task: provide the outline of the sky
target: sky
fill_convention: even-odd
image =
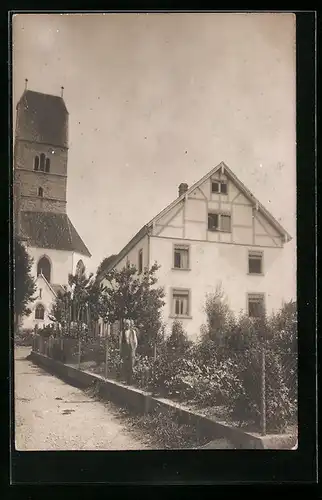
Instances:
[[[23,92],[27,77],[29,89],[59,96],[63,85],[65,102],[69,113],[69,141],[67,213],[92,254],[91,270],[95,271],[102,258],[119,252],[138,230],[178,196],[178,185],[184,181],[190,186],[223,160],[294,239],[285,246],[285,279],[289,283],[290,298],[296,295],[296,119],[295,15],[286,13],[267,14],[201,13],[109,14],[16,14],[13,19],[13,103],[14,107]]]

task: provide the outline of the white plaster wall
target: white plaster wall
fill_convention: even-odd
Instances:
[[[149,262],[149,239],[147,235],[138,242],[120,262],[116,265],[116,269],[121,269],[126,266],[127,258],[128,258],[129,263],[138,267],[139,252],[141,248],[143,251],[143,268],[151,266],[154,262]]]
[[[85,266],[85,272],[87,276],[92,272],[91,265],[91,258],[87,256],[85,256],[76,252],[73,252],[72,261],[72,274],[75,274],[76,272],[77,262],[78,264],[79,260],[82,260]]]
[[[37,297],[35,301],[29,304],[29,308],[31,309],[31,315],[23,317],[22,323],[22,327],[28,329],[34,329],[37,323],[40,328],[52,322],[49,317],[50,312],[52,304],[55,299],[54,295],[42,277],[39,276],[36,280],[36,284],[37,290],[35,296]],[[44,320],[35,319],[35,311],[36,307],[40,302],[45,308]],[[41,290],[41,299],[40,296],[40,288]]]
[[[32,275],[37,278],[37,264],[40,258],[44,255],[48,257],[51,263],[51,283],[56,284],[67,285],[68,281],[68,274],[73,272],[73,252],[67,251],[49,249],[30,247],[29,245],[27,248],[28,253],[34,260],[32,267]]]
[[[266,309],[268,313],[281,306],[283,299],[289,300],[288,291],[283,289],[283,273],[285,266],[283,259],[283,248],[264,248],[264,274],[260,276],[248,275],[248,250],[260,248],[258,247],[209,242],[184,240],[184,244],[190,244],[190,270],[173,270],[173,247],[175,243],[183,243],[182,239],[178,240],[169,238],[150,237],[150,256],[152,261],[156,260],[161,266],[158,272],[158,286],[165,286],[166,296],[166,304],[163,310],[164,319],[168,324],[172,324],[171,311],[171,288],[185,288],[190,289],[191,297],[191,319],[183,319],[182,321],[187,332],[191,338],[196,338],[200,331],[200,327],[205,321],[204,306],[206,293],[214,292],[218,283],[222,282],[223,288],[227,296],[231,308],[236,314],[247,309],[247,293],[264,293]]]

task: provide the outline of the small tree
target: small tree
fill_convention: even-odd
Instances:
[[[123,323],[125,319],[133,319],[139,331],[139,343],[141,350],[143,346],[150,347],[156,342],[157,336],[161,325],[160,316],[160,311],[164,303],[163,299],[164,295],[164,291],[162,287],[155,287],[157,280],[155,275],[159,267],[156,263],[149,269],[145,269],[142,274],[138,274],[135,266],[127,265],[121,270],[113,269],[108,272],[106,276],[107,284],[103,289],[100,302],[100,313],[104,320],[109,323],[120,322],[121,336],[121,353],[126,351],[126,347],[123,335]]]
[[[177,319],[173,321],[171,333],[166,342],[166,347],[168,351],[172,351],[177,355],[182,354],[190,347],[191,343],[189,341],[186,333],[181,322]]]
[[[15,320],[15,331],[18,327],[19,321],[19,317],[23,316],[27,316],[32,312],[27,305],[35,300],[34,294],[36,291],[36,284],[34,279],[31,274],[31,269],[33,261],[28,254],[24,246],[18,238],[15,238],[14,243],[14,298]]]
[[[105,257],[101,262],[98,267],[96,272],[96,276],[98,276],[108,269],[108,268],[113,262],[117,257],[117,255],[115,254],[113,254],[108,257]]]
[[[59,292],[52,306],[50,318],[61,326],[64,334],[78,337],[87,335],[84,329],[84,324],[90,329],[95,321],[99,318],[99,305],[100,301],[101,287],[92,274],[87,277],[85,271],[84,270],[74,275],[70,274],[68,279],[69,285],[69,289],[64,292]],[[71,329],[71,322],[76,326],[76,330]]]
[[[230,332],[234,324],[234,316],[229,306],[221,284],[218,284],[214,293],[206,295],[205,311],[207,319],[207,323],[202,329],[202,336],[205,340],[209,339],[216,342],[217,345],[223,345],[226,341],[227,333]]]

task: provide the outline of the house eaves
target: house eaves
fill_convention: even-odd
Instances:
[[[149,227],[150,226],[147,225],[143,226],[120,252],[117,256],[103,272],[97,277],[98,281],[102,281],[108,272],[118,264],[127,254],[149,231]]]

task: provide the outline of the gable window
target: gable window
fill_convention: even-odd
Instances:
[[[43,305],[42,304],[38,304],[36,307],[35,312],[35,319],[42,320],[44,320],[44,314],[45,310]]]
[[[230,232],[231,230],[231,215],[217,212],[212,212],[214,213],[208,213],[208,230],[213,231],[219,231]]]
[[[263,252],[257,251],[249,251],[248,256],[248,273],[251,274],[262,274],[263,272]]]
[[[42,290],[40,287],[39,292],[39,297],[41,300],[42,296]]]
[[[177,269],[189,269],[189,246],[175,245],[174,248],[174,268]]]
[[[264,294],[248,294],[248,316],[251,318],[258,318],[262,316],[265,312],[264,298]]]
[[[190,292],[189,290],[179,289],[174,289],[172,292],[172,312],[174,316],[178,316],[185,317],[189,316],[190,310]]]
[[[38,189],[38,195],[39,197],[43,197],[43,189],[44,188],[40,187]]]
[[[34,159],[34,170],[37,171],[39,170],[39,156],[36,156]]]
[[[49,259],[45,256],[44,256],[38,261],[37,268],[37,276],[42,275],[43,275],[48,282],[49,283],[50,283],[51,275],[51,265]]]
[[[138,272],[139,274],[142,273],[143,269],[143,251],[144,250],[140,249],[138,255]]]
[[[231,217],[230,215],[222,214],[220,216],[220,227],[221,231],[231,232]]]
[[[225,181],[221,181],[217,180],[219,181],[212,181],[212,193],[223,194],[227,194],[227,182]]]

